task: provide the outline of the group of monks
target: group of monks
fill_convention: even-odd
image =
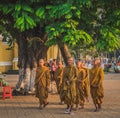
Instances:
[[[64,112],[66,114],[71,114],[73,110],[77,110],[81,108],[83,109],[84,107],[85,101],[89,101],[88,97],[89,95],[89,90],[93,101],[93,102],[95,106],[95,112],[99,111],[101,108],[102,100],[104,96],[103,86],[104,72],[102,68],[100,66],[100,60],[98,59],[93,60],[93,64],[92,62],[93,67],[90,69],[85,68],[83,62],[79,60],[77,62],[75,67],[74,64],[74,59],[71,57],[69,57],[67,63],[68,61],[67,66],[63,67],[62,61],[57,63],[58,66],[55,72],[55,79],[59,96],[60,96],[60,104],[64,104],[63,103],[67,105],[67,107]],[[44,60],[42,59],[39,60],[39,65],[37,68],[35,82],[36,93],[36,97],[38,97],[40,105],[39,108],[41,110],[45,108],[48,103],[47,99],[48,97],[48,93],[50,85],[51,80],[50,71],[48,67],[44,66]]]

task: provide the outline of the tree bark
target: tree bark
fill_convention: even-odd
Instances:
[[[67,61],[68,57],[72,57],[71,56],[70,52],[66,44],[62,42],[59,42],[58,45],[60,49],[62,55],[65,63],[67,66]]]

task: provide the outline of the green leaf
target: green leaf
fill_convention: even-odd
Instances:
[[[48,10],[52,8],[54,6],[48,5],[47,4],[46,9],[48,9]]]
[[[30,25],[28,26],[32,28],[35,26],[36,26],[36,24],[34,20],[32,18],[27,15],[25,17],[26,22]]]
[[[26,30],[25,29],[25,25],[23,24],[25,23],[21,24],[20,29],[22,31]]]
[[[16,23],[16,27],[18,27],[22,24],[24,23],[24,17],[21,17],[17,19],[15,25]]]
[[[15,6],[15,10],[18,11],[22,10],[21,9],[21,4],[16,4]]]
[[[30,26],[27,22],[26,25],[25,24],[27,31],[30,27]]]
[[[22,8],[23,10],[31,13],[34,13],[34,11],[31,7],[27,5],[23,5]]]
[[[55,28],[50,28],[51,31],[55,31]]]
[[[80,17],[81,12],[78,10],[76,11],[76,15],[79,19]]]
[[[72,11],[73,10],[74,10],[78,9],[74,6],[71,6]]]
[[[38,8],[35,13],[37,17],[38,16],[40,18],[45,18],[45,15],[44,8],[40,7],[42,8]]]
[[[73,16],[71,14],[67,14],[65,17],[67,19],[69,19]]]
[[[15,17],[15,19],[19,18],[20,12],[13,12],[12,15],[14,19]]]

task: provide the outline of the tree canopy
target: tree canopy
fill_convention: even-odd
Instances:
[[[42,0],[1,0],[0,3],[0,25],[5,29],[1,31],[3,31],[7,30],[9,32],[15,35],[17,32],[20,33],[24,33],[30,37],[38,36],[39,38],[44,31],[48,34],[49,40],[45,42],[48,45],[58,44],[59,42],[63,42],[70,46],[79,46],[82,48],[91,48],[93,47],[100,51],[112,51],[119,48],[120,46],[120,20],[119,22],[120,16],[120,1],[118,0],[106,0],[108,1],[100,0],[66,0],[68,1],[58,0],[56,1],[52,0],[48,1]],[[33,32],[35,33],[31,33],[31,31]]]

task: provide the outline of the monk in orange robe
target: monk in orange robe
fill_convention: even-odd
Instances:
[[[89,90],[90,90],[89,86],[90,88],[89,84],[88,71],[87,67],[86,69],[85,67],[85,63],[83,61],[81,66],[82,68],[85,72],[84,86],[84,95],[88,103],[89,101],[88,96],[89,98]]]
[[[55,77],[54,75],[55,79],[58,93],[60,96],[60,104],[63,104],[63,101],[61,95],[62,90],[61,89],[62,85],[62,81],[63,71],[63,66],[62,62],[59,61],[58,64],[58,66],[55,72]]]
[[[71,57],[69,58],[68,59],[68,65],[64,68],[63,73],[62,89],[63,93],[62,92],[62,97],[64,100],[64,102],[67,106],[67,108],[64,113],[70,114],[72,113],[72,109],[74,105],[76,102],[76,85],[77,73],[77,69],[73,64],[74,61],[72,57]]]
[[[76,68],[77,66],[78,74],[76,83],[77,87],[76,85],[77,89],[77,93],[76,102],[76,111],[78,109],[78,105],[80,105],[83,110],[86,96],[86,93],[87,95],[88,98],[88,92],[87,94],[86,92],[86,88],[87,90],[89,89],[85,87],[87,86],[85,85],[88,85],[87,81],[88,83],[87,79],[88,81],[88,74],[86,69],[84,68],[83,67],[83,62],[79,61],[77,61]]]
[[[48,91],[50,84],[50,72],[48,67],[44,66],[44,61],[45,60],[41,59],[39,61],[39,66],[36,71],[35,85],[36,91],[36,97],[38,97],[40,106],[39,107],[41,111],[48,103],[47,101],[48,95]]]
[[[90,85],[90,91],[93,101],[93,102],[95,106],[95,112],[100,110],[101,109],[101,105],[103,101],[104,94],[103,87],[104,72],[103,70],[100,66],[100,60],[99,59],[95,59],[93,62],[93,67],[94,68],[90,69],[89,73]]]

